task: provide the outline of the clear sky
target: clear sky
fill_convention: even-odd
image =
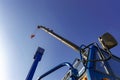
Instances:
[[[43,25],[52,29],[57,33],[75,43],[78,45],[84,44],[86,45],[93,42],[98,42],[97,38],[101,35],[106,32],[110,32],[116,38],[118,42],[120,42],[120,9],[120,0],[0,0],[0,80],[24,80],[26,77],[33,61],[33,57],[35,52],[36,52],[38,46],[39,46],[45,49],[45,52],[40,63],[39,64],[37,68],[37,70],[33,79],[34,80],[42,74],[50,69],[55,66],[63,62],[68,62],[72,63],[76,57],[79,57],[79,54],[63,44],[49,35],[42,31],[39,31],[34,39],[30,39],[30,35],[34,32],[38,24],[39,25]],[[67,69],[66,67],[64,68],[59,70],[45,78],[43,79],[46,80],[60,80],[63,76]],[[120,52],[119,54],[120,46],[118,43],[118,46],[112,49],[113,54],[114,54],[120,57]]]

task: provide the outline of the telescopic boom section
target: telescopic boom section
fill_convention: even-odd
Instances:
[[[80,52],[82,49],[78,46],[72,42],[62,37],[54,32],[52,32],[54,31],[50,29],[43,26],[38,26],[38,29],[40,29],[46,32],[51,35],[57,39],[71,48],[76,51]]]

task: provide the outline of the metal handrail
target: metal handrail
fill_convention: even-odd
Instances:
[[[73,65],[67,62],[63,62],[65,63],[60,64],[47,72],[42,75],[37,79],[40,80],[51,73],[59,69],[60,68],[64,67],[65,66],[69,67],[71,71],[72,74],[71,75],[72,80],[76,80],[78,73],[77,69],[76,69],[72,66]]]

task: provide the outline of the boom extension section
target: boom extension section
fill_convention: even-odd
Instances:
[[[79,52],[82,51],[84,50],[82,49],[77,45],[70,41],[62,37],[54,32],[52,31],[54,30],[50,30],[50,29],[43,26],[38,26],[37,28],[42,30],[46,32],[52,36],[60,41],[68,46],[74,50]]]

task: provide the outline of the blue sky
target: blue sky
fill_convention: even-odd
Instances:
[[[57,33],[75,43],[78,45],[84,44],[86,45],[93,42],[98,42],[97,39],[99,36],[106,32],[109,32],[113,34],[119,43],[120,41],[120,30],[119,32],[120,26],[120,4],[119,6],[120,1],[118,0],[64,0],[0,0],[0,80],[24,80],[30,68],[33,61],[33,57],[35,52],[36,52],[37,47],[39,46],[45,49],[45,53],[43,56],[42,60],[39,64],[37,68],[37,70],[33,79],[34,80],[42,74],[53,67],[63,62],[68,62],[72,63],[75,58],[80,56],[79,55],[79,54],[63,44],[44,32],[43,31],[39,31],[34,39],[30,39],[30,35],[34,32],[38,24],[39,25],[43,25],[52,29]],[[44,79],[45,80],[57,80],[62,77],[67,69],[66,67],[64,68],[59,70]],[[113,54],[114,54],[120,57],[119,50],[120,46],[118,43],[118,46],[112,49]]]

